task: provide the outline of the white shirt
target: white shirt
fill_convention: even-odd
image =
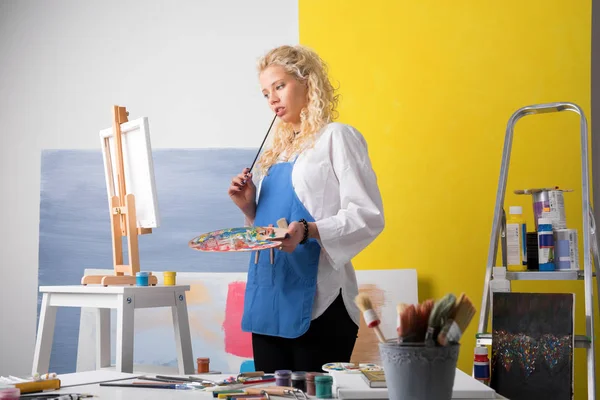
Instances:
[[[351,126],[336,122],[326,125],[317,135],[313,146],[303,151],[297,158],[292,174],[292,184],[299,199],[315,220],[320,237],[321,253],[319,261],[316,294],[312,314],[312,319],[319,317],[336,299],[341,289],[345,306],[352,320],[359,326],[360,320],[360,312],[354,301],[358,291],[356,276],[351,260],[374,240],[384,228],[383,204],[375,175],[368,155],[367,144],[360,132]],[[260,182],[257,195],[260,196]]]

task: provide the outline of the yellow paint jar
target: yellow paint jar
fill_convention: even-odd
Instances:
[[[164,273],[163,271],[164,285],[167,286],[172,286],[176,284],[176,272],[172,271],[165,271]]]

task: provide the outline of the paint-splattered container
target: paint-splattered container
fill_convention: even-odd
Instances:
[[[533,189],[515,190],[514,194],[528,194],[532,196],[534,220],[537,232],[538,228],[538,218],[550,218],[552,221],[553,229],[567,229],[566,216],[564,204],[564,192],[570,192],[573,190],[563,190],[556,188],[543,188],[541,189]],[[549,211],[544,211],[546,209]]]

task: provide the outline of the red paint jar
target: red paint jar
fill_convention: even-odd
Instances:
[[[197,369],[199,374],[202,373],[208,373],[210,369],[209,367],[210,359],[208,358],[204,358],[200,357],[202,358],[197,358]]]

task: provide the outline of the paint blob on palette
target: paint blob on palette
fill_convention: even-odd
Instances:
[[[192,239],[189,243],[189,247],[199,251],[212,252],[239,252],[261,250],[277,247],[281,244],[276,239],[283,239],[288,229],[271,227],[241,227],[233,228],[223,229],[203,234]]]
[[[337,362],[333,362],[331,363],[327,363],[322,366],[322,370],[325,372],[338,371],[336,372],[359,373],[362,371],[383,371],[382,367],[376,364],[366,363],[361,363],[357,365],[353,363]]]

